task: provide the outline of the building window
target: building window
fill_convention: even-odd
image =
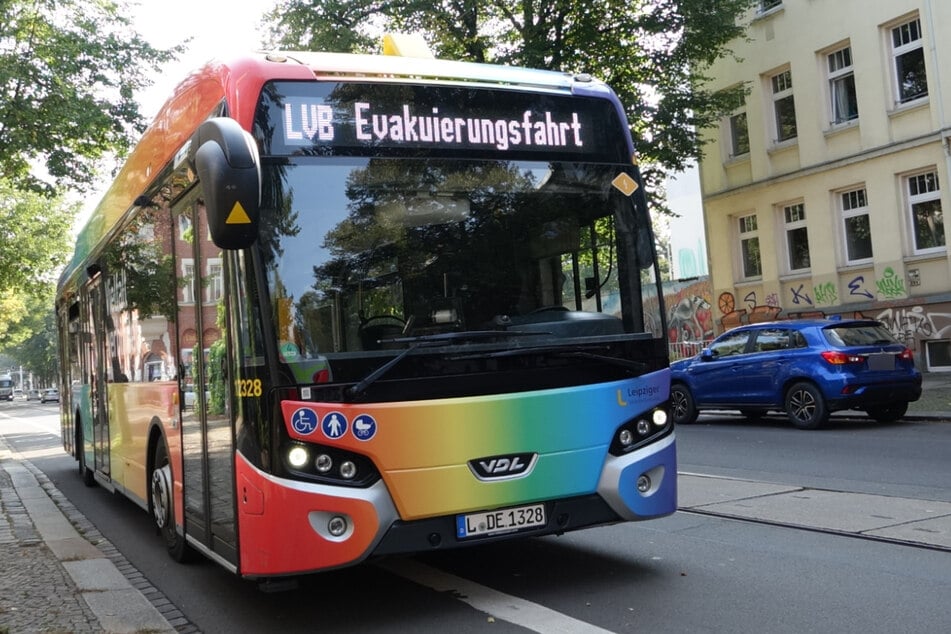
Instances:
[[[748,154],[750,150],[747,117],[746,112],[741,112],[730,117],[728,121],[730,134],[731,152],[732,157]]]
[[[740,250],[742,261],[743,278],[748,279],[762,276],[762,267],[756,215],[752,214],[738,218],[738,228],[739,232]]]
[[[810,268],[810,260],[805,211],[802,203],[783,206],[783,219],[786,238],[787,262],[789,272],[799,272]]]
[[[928,95],[928,91],[925,67],[924,51],[921,33],[920,20],[916,18],[908,22],[899,25],[891,29],[891,37],[897,92],[897,101],[902,104]]]
[[[192,224],[191,218],[185,214],[180,214],[178,217],[178,221],[179,239],[184,241],[188,240],[191,232]]]
[[[791,71],[788,69],[770,77],[770,83],[773,100],[773,111],[777,142],[782,142],[797,137],[795,106],[793,98]]]
[[[759,5],[759,12],[763,13],[782,5],[782,0],[760,0]]]
[[[221,260],[216,258],[208,261],[207,282],[207,296],[206,301],[210,303],[218,302],[223,296],[223,283],[222,264]]]
[[[945,237],[940,197],[939,184],[937,172],[933,171],[911,176],[906,178],[909,210],[915,252],[933,251],[945,248]]]
[[[839,193],[839,199],[846,260],[847,264],[856,264],[871,261],[873,256],[870,226],[870,220],[865,187]]]
[[[195,303],[194,286],[194,265],[193,260],[189,259],[182,260],[182,302],[185,304],[191,304]]]
[[[927,360],[927,368],[930,370],[947,370],[951,369],[951,341],[947,340],[930,340],[924,342],[926,346]]]
[[[846,47],[827,55],[832,118],[833,124],[840,124],[858,118],[858,108],[850,47]]]

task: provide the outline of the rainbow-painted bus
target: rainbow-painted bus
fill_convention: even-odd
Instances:
[[[670,515],[676,508],[676,451],[671,419],[665,318],[650,217],[622,105],[607,85],[584,75],[386,55],[274,53],[209,64],[185,78],[146,132],[83,230],[58,287],[63,438],[85,481],[124,495],[151,513],[170,554],[179,561],[199,552],[247,579],[294,575],[352,565],[382,555],[447,549]]]

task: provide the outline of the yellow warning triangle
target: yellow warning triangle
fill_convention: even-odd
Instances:
[[[227,224],[251,224],[252,221],[240,203],[241,202],[236,202],[225,222]]]

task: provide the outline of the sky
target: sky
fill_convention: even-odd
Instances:
[[[140,0],[131,10],[135,28],[155,48],[169,48],[191,38],[186,50],[177,61],[169,64],[155,77],[153,85],[137,96],[143,116],[150,122],[181,80],[213,57],[226,57],[260,48],[262,37],[258,30],[263,16],[273,5],[273,0],[255,0],[244,3],[231,0]],[[682,278],[706,273],[706,255],[697,172],[695,168],[668,182],[668,205],[682,217],[671,220],[670,229],[674,278]],[[104,182],[94,195],[90,197],[76,226],[84,222],[108,186]]]
[[[170,48],[191,38],[186,50],[177,61],[169,63],[153,79],[153,84],[136,96],[145,121],[150,122],[178,84],[191,72],[212,58],[229,56],[260,49],[262,36],[257,32],[263,16],[273,5],[273,0],[257,0],[246,2],[231,0],[140,0],[134,4],[130,3],[129,12],[137,32],[155,48]],[[74,225],[74,231],[79,231],[112,182],[105,178],[85,199]]]
[[[258,30],[263,14],[274,5],[271,0],[256,0],[248,2],[236,2],[232,0],[140,0],[138,6],[132,6],[131,11],[136,29],[155,48],[169,48],[191,38],[186,50],[177,61],[167,65],[159,76],[155,77],[154,84],[139,96],[143,115],[150,121],[178,83],[194,70],[213,57],[229,57],[234,54],[258,50],[261,46],[261,35]]]

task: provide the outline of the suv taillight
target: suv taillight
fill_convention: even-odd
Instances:
[[[832,365],[844,365],[852,363],[862,363],[866,361],[866,357],[862,355],[849,354],[839,351],[826,350],[820,353],[824,360]]]

